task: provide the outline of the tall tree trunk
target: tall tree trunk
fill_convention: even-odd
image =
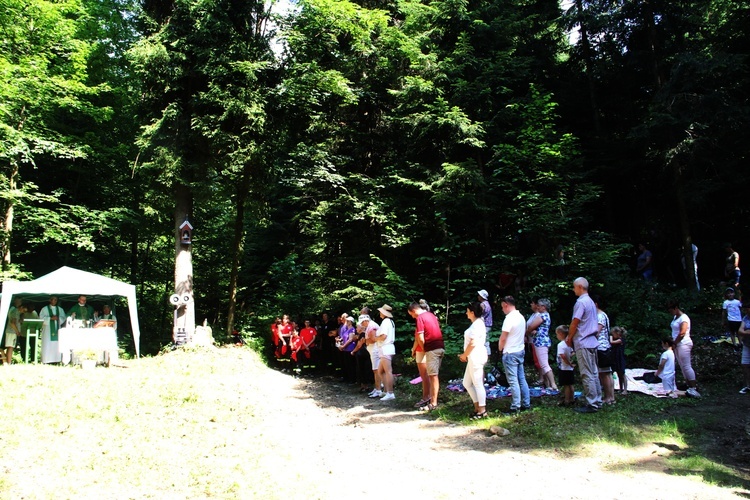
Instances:
[[[237,210],[234,225],[234,232],[232,248],[232,257],[229,290],[229,300],[227,316],[227,335],[231,336],[234,329],[239,268],[241,258],[243,249],[244,233],[244,218],[245,206],[249,192],[250,180],[250,166],[247,162],[243,169],[242,178],[237,190],[236,209]]]
[[[682,246],[682,255],[684,260],[685,272],[687,279],[687,288],[697,293],[699,291],[698,286],[698,281],[695,275],[695,268],[693,260],[692,241],[690,226],[690,220],[686,202],[685,201],[684,186],[681,162],[675,158],[672,163],[673,176],[675,180],[675,188],[678,216],[680,226]]]
[[[5,211],[3,223],[3,230],[1,246],[2,256],[2,270],[7,272],[11,263],[11,241],[13,225],[15,191],[17,187],[17,183],[19,172],[19,168],[18,163],[14,162],[11,165],[12,168],[8,187],[10,195],[6,202],[7,204]]]
[[[575,3],[579,21],[580,37],[580,42],[588,87],[590,104],[592,113],[592,119],[595,132],[597,136],[600,134],[601,129],[597,98],[593,72],[593,63],[592,52],[589,38],[587,25],[584,18],[584,11],[583,0],[576,0]]]
[[[185,330],[188,341],[192,338],[195,328],[195,313],[193,287],[193,273],[191,245],[185,245],[181,243],[179,227],[192,212],[193,199],[191,188],[181,184],[176,187],[176,199],[174,216],[175,228],[175,249],[176,253],[175,262],[175,293],[180,297],[188,296],[189,300],[178,308],[174,320],[174,335],[179,327]]]

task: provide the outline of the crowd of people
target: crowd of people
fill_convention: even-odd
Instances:
[[[287,359],[295,364],[294,371],[304,373],[305,369],[314,366],[340,375],[343,381],[358,383],[361,391],[371,398],[386,401],[395,400],[393,366],[396,349],[395,345],[396,331],[392,307],[385,304],[377,309],[378,317],[377,321],[370,316],[370,309],[366,307],[361,310],[357,319],[347,313],[340,314],[334,321],[326,312],[310,327],[311,320],[304,320],[305,328],[300,330],[288,315],[277,318],[271,326],[275,357],[280,360]],[[424,301],[411,303],[406,312],[415,319],[416,327],[412,350],[421,378],[422,398],[414,405],[424,411],[431,411],[437,407],[439,386],[438,374],[444,353],[442,333],[437,317],[430,312],[428,304]],[[318,358],[314,363],[308,363],[314,356]]]
[[[544,298],[533,298],[530,303],[531,315],[526,319],[518,309],[514,296],[504,296],[498,301],[504,315],[497,345],[510,395],[510,403],[506,414],[513,415],[531,408],[530,391],[524,368],[528,355],[533,359],[537,379],[535,383],[553,394],[560,393],[560,406],[575,406],[574,389],[577,377],[582,391],[582,404],[574,408],[579,413],[595,413],[605,405],[615,403],[616,393],[627,394],[626,347],[627,330],[621,326],[611,326],[604,299],[589,293],[589,282],[580,276],[572,283],[576,299],[570,323],[553,326],[550,318],[551,300]],[[272,326],[277,357],[288,356],[299,364],[301,352],[307,360],[314,350],[323,362],[337,368],[343,379],[360,384],[360,391],[386,402],[395,399],[393,369],[395,330],[393,308],[385,304],[377,310],[379,320],[372,319],[369,308],[361,309],[358,319],[345,313],[332,321],[326,313],[310,328],[310,321],[305,321],[306,328],[298,332],[296,325],[285,315]],[[473,406],[469,416],[473,420],[487,417],[485,380],[486,366],[490,358],[489,338],[493,323],[492,311],[487,290],[478,290],[476,300],[466,305],[467,328],[464,332],[463,348],[457,359],[466,365],[462,382]],[[436,409],[439,403],[440,369],[445,353],[445,346],[439,321],[425,300],[409,304],[406,312],[416,322],[411,354],[416,363],[422,390],[415,407],[427,412]],[[665,307],[672,316],[670,324],[671,335],[661,341],[663,353],[655,373],[668,396],[675,397],[679,394],[700,398],[692,357],[691,321],[678,302],[672,299]],[[743,343],[742,365],[745,383],[741,393],[750,393],[750,306],[744,307],[734,296],[734,289],[726,289],[724,323]],[[678,392],[675,378],[678,365],[688,389],[683,393]],[[558,341],[553,354],[552,331]]]
[[[58,343],[58,335],[59,329],[65,326],[66,320],[79,320],[92,324],[102,320],[109,320],[113,322],[113,326],[117,331],[117,320],[109,304],[102,304],[100,309],[96,309],[87,303],[87,296],[83,295],[79,296],[76,303],[66,311],[59,303],[59,297],[52,295],[38,313],[35,309],[35,305],[16,296],[9,310],[3,337],[2,345],[5,349],[0,361],[4,364],[10,365],[13,361],[14,350],[18,347],[22,359],[34,360],[37,352],[37,337],[29,337],[29,353],[26,352],[26,340],[27,332],[23,326],[24,320],[31,319],[39,319],[43,321],[41,331],[41,362],[47,364],[60,363],[62,358]]]

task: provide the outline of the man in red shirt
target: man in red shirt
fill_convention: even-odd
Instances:
[[[408,312],[416,321],[416,329],[415,333],[418,346],[425,351],[426,369],[430,382],[430,402],[419,409],[422,411],[431,411],[437,408],[438,401],[439,383],[438,374],[444,354],[444,342],[438,319],[435,315],[421,307],[419,303],[414,302],[408,306]]]

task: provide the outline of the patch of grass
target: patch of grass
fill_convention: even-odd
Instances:
[[[718,464],[704,457],[692,454],[688,455],[678,454],[667,459],[667,463],[671,466],[665,471],[670,474],[685,476],[699,476],[705,483],[723,487],[734,487],[743,488],[748,486],[747,482],[738,476],[735,471],[721,464]]]
[[[229,349],[222,352],[206,350],[176,351],[163,356],[134,360],[125,368],[99,368],[87,371],[69,367],[21,364],[3,368],[3,376],[0,380],[0,410],[7,421],[23,424],[9,426],[3,434],[3,445],[0,449],[0,489],[4,498],[99,498],[103,493],[112,498],[268,497],[273,487],[255,479],[269,474],[272,463],[247,461],[259,450],[271,449],[274,436],[257,434],[260,415],[265,415],[262,402],[255,397],[249,382],[255,374],[267,369],[249,349]],[[279,452],[281,464],[291,463],[291,457]]]
[[[471,421],[467,416],[473,408],[468,394],[441,390],[439,416],[446,421],[469,425],[486,426],[497,425],[509,429],[511,433],[507,440],[512,446],[531,449],[552,449],[572,451],[586,444],[607,443],[632,447],[654,442],[665,442],[683,444],[683,433],[697,430],[697,423],[686,417],[676,419],[671,413],[671,409],[694,405],[696,401],[683,398],[677,400],[658,398],[632,393],[627,396],[618,398],[616,405],[606,406],[596,414],[584,415],[575,412],[570,408],[558,407],[558,397],[548,396],[532,399],[532,410],[513,416],[505,416],[501,413],[509,408],[509,397],[487,401],[487,409],[491,418],[479,422]],[[413,400],[422,395],[420,385],[411,386],[404,384],[400,390],[409,392]]]

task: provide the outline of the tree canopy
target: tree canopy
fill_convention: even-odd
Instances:
[[[565,302],[570,279],[582,273],[599,285],[622,283],[632,275],[635,242],[650,243],[660,283],[689,288],[679,258],[692,242],[700,247],[701,280],[715,283],[721,278],[722,242],[730,241],[740,253],[749,247],[744,204],[738,200],[747,184],[749,93],[747,4],[728,0],[626,2],[527,0],[304,0],[290,2],[238,0],[3,0],[0,10],[0,188],[3,222],[0,240],[3,279],[38,276],[66,264],[138,283],[144,350],[155,350],[171,340],[172,308],[166,298],[176,291],[194,295],[190,324],[206,319],[218,330],[253,329],[281,312],[302,316],[384,302],[399,306],[423,297],[438,305],[448,322],[453,305],[463,306],[482,287],[494,294],[546,294]],[[176,241],[176,229],[187,217],[196,228],[189,248]]]

